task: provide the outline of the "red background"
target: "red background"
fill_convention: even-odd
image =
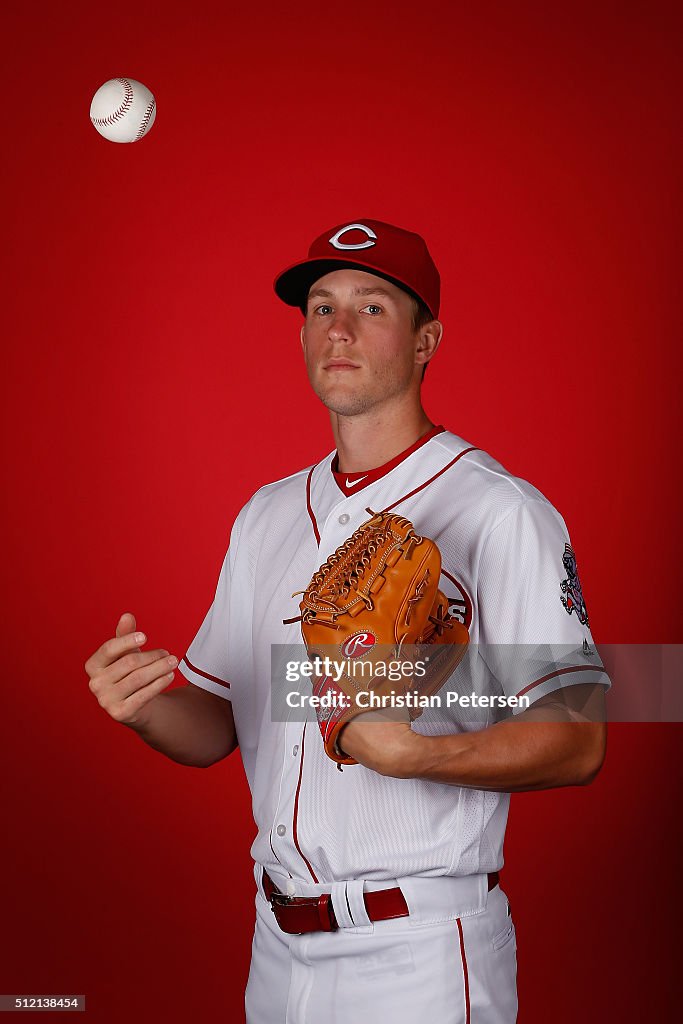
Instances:
[[[235,11],[223,3],[109,5],[33,3],[5,14],[4,95],[5,546],[3,776],[6,785],[0,992],[85,992],[92,1021],[163,1021],[239,1022],[253,926],[250,802],[237,756],[207,771],[184,769],[164,759],[106,716],[88,690],[82,662],[112,632],[120,612],[132,609],[152,642],[181,656],[209,606],[233,517],[256,487],[315,462],[333,447],[326,413],[308,389],[298,344],[299,314],[276,300],[271,281],[328,224],[371,216],[423,232],[442,274],[445,339],[424,385],[430,417],[491,453],[550,497],[569,524],[597,642],[680,642],[678,494],[680,419],[680,160],[681,20],[663,3],[517,4],[347,3],[329,8],[309,1],[287,8],[272,3]],[[612,726],[605,769],[590,788],[521,795],[512,800],[504,882],[518,924],[521,1022],[665,1019],[670,1011],[679,940],[677,808],[680,726]],[[102,82],[119,74],[139,78],[157,95],[158,115],[150,136],[132,147],[107,143],[88,123],[89,98]]]

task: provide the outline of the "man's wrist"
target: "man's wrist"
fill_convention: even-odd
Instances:
[[[399,778],[410,779],[424,779],[429,777],[430,768],[439,761],[438,743],[439,737],[426,736],[410,728],[402,733],[400,748],[391,751],[383,774]]]
[[[416,778],[428,781],[442,781],[446,762],[448,762],[449,784],[457,784],[457,780],[452,777],[458,754],[462,752],[464,745],[460,734],[449,734],[441,736],[426,736],[411,729],[412,740],[407,748],[406,757],[406,778]]]

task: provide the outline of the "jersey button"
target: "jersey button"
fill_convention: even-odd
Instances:
[[[299,747],[298,745],[295,745],[292,750],[292,754],[295,758],[297,756]]]
[[[281,824],[279,825],[278,825],[276,830],[277,834],[281,837],[285,835],[286,831],[286,826],[282,824]]]
[[[341,525],[345,525],[349,522],[350,518],[349,514],[343,513],[345,514],[340,515],[338,519],[338,521]]]

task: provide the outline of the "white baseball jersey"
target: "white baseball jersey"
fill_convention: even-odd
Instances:
[[[442,428],[435,428],[406,452],[381,469],[343,476],[336,471],[334,452],[315,466],[259,489],[237,516],[211,608],[179,668],[189,681],[232,701],[239,745],[252,796],[258,833],[251,854],[274,877],[318,884],[353,879],[381,880],[410,876],[468,875],[499,870],[510,795],[419,780],[384,777],[358,764],[340,769],[325,755],[317,724],[294,711],[288,721],[273,721],[271,710],[271,645],[301,644],[300,624],[282,625],[299,611],[292,594],[305,588],[315,570],[374,512],[392,510],[412,521],[417,532],[433,539],[440,549],[443,567],[440,586],[483,656],[462,662],[456,673],[463,692],[462,672],[485,673],[487,686],[510,696],[527,693],[532,701],[560,687],[583,683],[610,684],[594,648],[570,540],[562,517],[536,488],[512,475],[487,454]],[[494,711],[482,710],[478,721],[458,725],[442,712],[426,711],[412,726],[432,736],[459,728],[482,728],[496,720]],[[472,690],[482,691],[481,679],[471,679]]]

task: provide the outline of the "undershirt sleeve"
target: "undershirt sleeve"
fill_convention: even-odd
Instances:
[[[564,520],[549,502],[527,498],[494,527],[484,542],[479,564],[477,591],[480,621],[479,653],[507,696],[527,696],[530,703],[560,687],[586,683],[611,685],[592,638],[575,557]],[[523,705],[512,709],[516,714],[526,709]]]

